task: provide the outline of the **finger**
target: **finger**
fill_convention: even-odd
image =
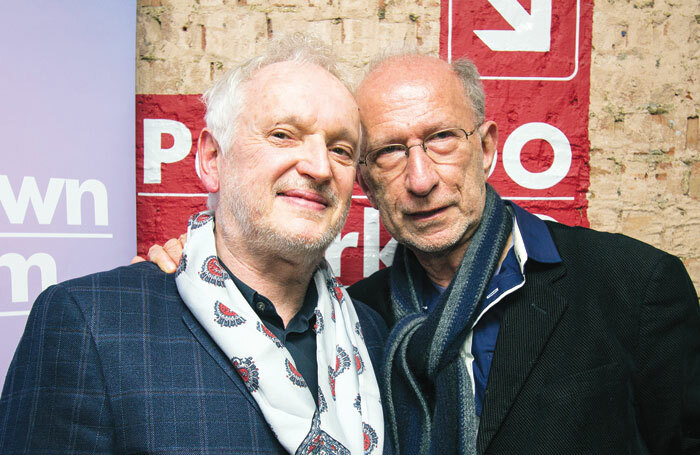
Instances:
[[[176,264],[162,246],[158,245],[154,245],[150,247],[148,254],[149,260],[157,265],[162,270],[167,273],[173,273],[176,269]]]
[[[182,256],[183,249],[183,245],[179,238],[177,239],[171,239],[166,242],[163,247],[166,253],[170,256],[171,260],[177,264],[180,260]]]
[[[181,234],[178,239],[182,247],[184,248],[185,243],[186,245],[187,238],[187,234],[186,232],[182,234]]]
[[[145,262],[147,260],[140,256],[135,256],[131,261],[130,263],[133,264],[141,262]]]

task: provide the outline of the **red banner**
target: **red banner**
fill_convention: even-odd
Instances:
[[[505,198],[513,200],[534,213],[573,225],[588,225],[586,192],[589,184],[588,153],[588,121],[592,1],[567,0],[553,5],[552,0],[531,0],[530,4],[509,0],[453,0],[442,4],[441,31],[441,57],[452,59],[467,55],[476,63],[482,74],[487,94],[486,116],[499,124],[498,156],[489,181]],[[206,196],[195,171],[196,141],[203,124],[204,108],[197,95],[140,95],[136,97],[137,114],[136,133],[138,250],[143,256],[152,243],[161,243],[184,232],[189,215],[206,207]],[[391,263],[395,243],[381,225],[378,215],[356,185],[348,220],[341,234],[329,248],[326,256],[343,283],[350,284]]]
[[[470,58],[479,68],[486,92],[486,118],[495,120],[499,127],[498,157],[489,180],[504,198],[510,199],[533,212],[567,224],[588,226],[586,193],[589,185],[589,150],[588,127],[592,14],[593,4],[592,0],[450,0],[442,2],[440,45],[440,56],[450,61],[462,57]]]

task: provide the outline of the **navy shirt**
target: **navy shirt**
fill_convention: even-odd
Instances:
[[[318,398],[318,373],[316,351],[316,335],[314,330],[315,318],[315,311],[317,304],[318,296],[315,282],[311,280],[306,292],[303,304],[300,310],[289,322],[285,328],[282,320],[271,301],[244,283],[233,274],[219,258],[219,261],[232,279],[234,283],[243,296],[256,313],[265,327],[275,335],[290,353],[295,366],[306,382],[316,402]]]

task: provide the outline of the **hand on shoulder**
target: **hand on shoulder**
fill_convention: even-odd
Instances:
[[[131,260],[131,264],[142,262],[148,260],[156,264],[163,271],[167,273],[174,273],[182,256],[183,249],[187,239],[187,234],[184,233],[177,238],[170,238],[163,246],[156,244],[152,245],[149,250],[146,259],[140,256],[136,256]]]

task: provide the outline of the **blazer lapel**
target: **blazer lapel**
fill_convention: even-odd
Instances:
[[[250,402],[260,415],[264,419],[261,409],[255,399],[248,390],[245,384],[229,360],[191,313],[185,310],[182,317],[185,324],[189,329],[194,337],[225,372],[239,389],[244,397]]]
[[[536,264],[530,269],[526,270],[526,285],[513,295],[514,300],[507,304],[499,332],[495,353],[490,371],[477,440],[477,453],[484,453],[506,417],[534,365],[567,306],[567,301],[555,291],[551,283],[565,274],[565,267],[561,264]]]

